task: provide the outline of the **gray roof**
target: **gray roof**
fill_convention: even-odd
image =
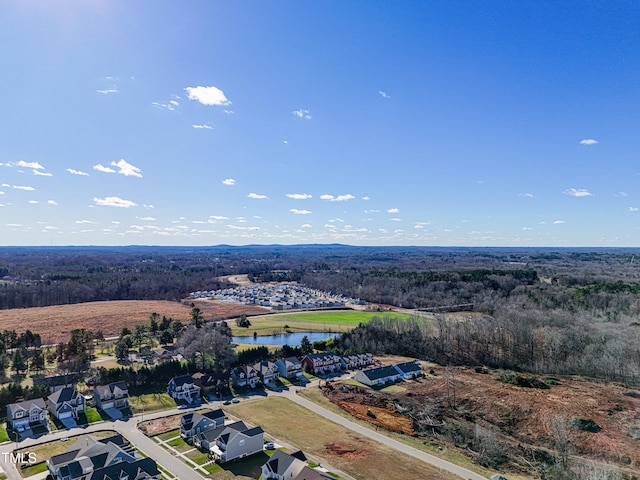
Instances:
[[[10,415],[12,418],[16,411],[28,411],[35,407],[41,409],[46,409],[46,405],[44,399],[40,398],[35,398],[37,399],[27,400],[7,405],[8,416]]]
[[[265,464],[271,472],[282,477],[285,473],[294,462],[299,462],[300,460],[295,457],[280,450],[277,450],[270,458]]]
[[[122,381],[117,381],[119,382],[114,382],[107,385],[102,385],[95,388],[95,392],[101,397],[106,394],[113,394],[118,390],[122,392],[128,392],[127,385]]]

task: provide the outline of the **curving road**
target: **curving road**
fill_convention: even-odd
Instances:
[[[317,404],[298,395],[297,390],[292,389],[275,394],[285,397],[303,407],[329,420],[386,446],[425,462],[443,470],[457,475],[466,480],[487,480],[486,478],[476,473],[440,458],[405,444],[385,435],[350,420],[332,412]]]
[[[56,431],[37,439],[26,439],[18,443],[13,442],[0,445],[0,465],[6,473],[9,480],[23,480],[15,466],[10,460],[8,454],[17,448],[24,449],[36,445],[77,435],[104,430],[112,430],[121,434],[142,451],[179,479],[200,480],[206,479],[145,435],[136,427],[143,420],[148,420],[183,413],[183,410],[173,409],[169,410],[136,416],[122,421],[97,423],[83,428],[79,427],[71,430]],[[325,408],[297,395],[297,387],[293,387],[281,392],[268,391],[268,395],[282,396],[311,411],[335,423],[377,442],[467,480],[488,480],[483,476],[423,451],[417,449],[334,413]],[[45,478],[46,474],[30,478],[36,480]]]

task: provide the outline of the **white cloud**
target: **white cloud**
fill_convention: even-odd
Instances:
[[[150,204],[143,204],[143,207],[149,209],[153,209],[155,208],[154,205]]]
[[[136,217],[140,220],[145,221],[155,221],[156,219],[156,218],[148,216],[146,217]]]
[[[104,173],[116,173],[115,170],[112,169],[101,164],[97,164],[93,166],[93,169]]]
[[[366,201],[370,200],[370,197],[366,196],[365,196],[361,198],[363,199],[362,200]]]
[[[623,191],[619,191],[618,193],[613,196],[620,197],[627,197],[628,195],[629,194]]]
[[[256,199],[267,199],[269,198],[265,195],[258,194],[254,193],[250,193],[246,196],[249,198]]]
[[[55,205],[59,205],[57,204],[59,203],[54,200],[49,200],[48,199],[47,204],[57,206]]]
[[[224,113],[228,115],[233,115],[235,112],[233,110],[225,109],[224,108],[223,113]]]
[[[307,193],[301,194],[296,193],[294,194],[286,194],[287,197],[293,199],[299,200],[303,200],[312,198],[312,195],[310,194],[305,194]]]
[[[17,186],[15,185],[11,187],[14,189],[26,191],[35,191],[35,188],[30,186]]]
[[[137,204],[129,200],[125,200],[118,197],[109,197],[101,198],[95,197],[93,200],[97,205],[102,206],[109,206],[123,208],[128,208],[137,206]]]
[[[186,91],[190,100],[195,100],[204,105],[210,106],[223,105],[231,105],[231,102],[226,97],[223,91],[214,86],[207,87],[199,86],[197,87],[188,87],[184,89]]]
[[[387,213],[396,214],[394,213],[398,213],[401,211],[397,208],[392,208],[387,210]]]
[[[640,208],[636,207],[629,207],[628,210],[630,212],[636,212],[640,210]]]
[[[39,170],[35,170],[34,168],[33,173],[35,175],[48,177],[52,177],[53,175],[52,173],[46,172],[40,172]]]
[[[77,224],[96,224],[97,222],[92,221],[88,220],[78,220],[74,222]]]
[[[348,194],[336,196],[325,194],[320,196],[320,199],[328,201],[346,201],[351,200],[355,198],[352,194]]]
[[[213,215],[209,217],[209,223],[214,223],[212,222],[219,221],[228,220],[229,218],[225,216],[224,216]]]
[[[19,160],[16,165],[20,167],[26,168],[30,168],[36,170],[40,170],[44,169],[44,167],[36,161],[37,162],[27,162],[23,160]]]
[[[196,129],[207,129],[212,130],[213,128],[211,125],[207,124],[193,124],[192,127]]]
[[[229,178],[224,180],[221,182],[225,185],[232,186],[236,184],[236,180],[231,178]]]
[[[522,230],[525,231],[529,231],[534,230],[530,227],[522,227]]]
[[[385,92],[383,91],[378,91],[378,92],[382,97],[383,98],[387,99],[391,97]]]
[[[141,169],[130,164],[123,159],[122,158],[119,162],[112,161],[110,165],[113,166],[118,167],[119,169],[118,173],[127,176],[133,176],[137,177],[142,178]]]
[[[304,224],[299,228],[310,228],[313,226],[309,224]]]
[[[560,224],[564,224],[566,222],[563,220],[557,220],[552,223],[558,225]]]
[[[298,110],[292,111],[292,114],[297,117],[309,120],[313,117],[312,116],[310,110],[304,109],[300,109]]]
[[[30,204],[38,204],[39,202],[35,200],[31,200],[27,202]]]
[[[96,90],[97,93],[106,94],[120,93],[118,89],[110,88],[112,89],[100,89]]]
[[[571,196],[578,197],[586,197],[594,195],[592,194],[587,190],[585,189],[579,189],[572,188],[565,190],[564,194]]]
[[[594,145],[599,143],[597,140],[593,139],[584,139],[580,141],[581,146],[582,145]]]
[[[521,197],[534,198],[534,195],[530,193],[524,193],[517,195]]]
[[[294,214],[300,215],[304,215],[311,214],[312,212],[308,210],[290,209],[290,212]]]
[[[74,175],[84,176],[88,176],[90,175],[86,172],[77,170],[70,168],[66,169],[67,172]]]
[[[395,217],[393,218],[388,219],[392,221],[400,222],[402,220],[399,218]]]
[[[172,111],[175,111],[179,104],[180,103],[175,100],[170,100],[170,101],[166,103],[156,102],[152,102],[152,105],[156,107]]]

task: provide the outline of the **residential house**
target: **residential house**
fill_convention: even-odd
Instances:
[[[255,388],[259,381],[258,372],[252,365],[247,365],[243,366],[235,367],[231,372],[231,378],[233,386],[243,387],[248,386],[252,388]]]
[[[66,387],[75,387],[80,377],[78,374],[65,374],[63,375],[59,375],[48,377],[34,377],[33,380],[34,385],[40,386],[44,386],[49,387],[51,394]]]
[[[346,370],[351,370],[362,369],[370,366],[376,364],[372,354],[370,353],[360,352],[362,353],[355,353],[342,355],[340,356],[342,368]]]
[[[187,440],[191,440],[194,435],[223,426],[225,415],[221,408],[203,413],[195,412],[189,412],[181,417],[180,426],[180,435]]]
[[[129,408],[129,395],[127,386],[123,381],[119,381],[107,385],[99,386],[94,389],[94,399],[97,407],[103,410],[115,408],[120,409]]]
[[[218,374],[198,372],[192,375],[194,382],[194,384],[200,387],[202,394],[212,392],[219,396],[223,393],[228,381],[228,377]]]
[[[279,373],[278,368],[275,363],[268,361],[263,361],[255,364],[253,367],[257,371],[258,377],[264,385],[273,385],[279,378]]]
[[[279,375],[286,378],[290,380],[296,380],[300,378],[303,374],[303,370],[302,363],[295,357],[288,357],[286,358],[280,359],[275,362],[278,369]]]
[[[53,416],[60,420],[67,418],[72,418],[77,419],[79,415],[84,413],[85,407],[85,400],[84,396],[79,394],[75,388],[71,387],[65,387],[62,389],[56,391],[48,396],[47,401],[48,410],[50,411]]]
[[[7,423],[8,427],[21,432],[38,427],[47,427],[47,408],[45,402],[41,397],[36,399],[28,400],[7,405],[6,410]]]
[[[319,470],[313,469],[308,466],[305,466],[298,475],[290,480],[335,480],[335,478]]]
[[[418,362],[414,360],[414,361],[399,363],[395,365],[396,369],[401,372],[404,379],[413,379],[418,377],[422,375],[423,373],[422,369]]]
[[[376,367],[356,371],[352,379],[354,379],[366,385],[372,386],[383,385],[390,382],[394,382],[402,378],[402,374],[393,365]]]
[[[200,387],[196,386],[191,375],[182,375],[171,379],[168,385],[167,393],[175,400],[183,400],[189,403],[197,402],[200,398]]]
[[[162,477],[155,461],[150,458],[138,458],[134,450],[124,439],[120,434],[105,438],[98,438],[90,436],[86,436],[75,442],[64,453],[52,456],[46,463],[51,477],[57,480],[158,480]]]
[[[261,466],[262,473],[261,480],[289,480],[297,476],[306,465],[306,457],[301,450],[292,454],[288,454],[280,450],[276,450],[267,462]]]
[[[301,361],[306,371],[315,374],[330,374],[341,370],[342,368],[340,357],[332,352],[322,352],[308,355]]]
[[[246,425],[240,425],[232,424],[224,427],[222,431],[215,440],[215,444],[211,445],[210,452],[219,463],[223,463],[248,456],[263,451],[264,435],[264,430],[260,427],[246,428]]]
[[[216,443],[217,438],[220,436],[227,427],[240,431],[248,430],[249,428],[243,421],[237,421],[227,425],[223,425],[194,434],[192,438],[193,444],[195,447],[205,452],[211,452]]]

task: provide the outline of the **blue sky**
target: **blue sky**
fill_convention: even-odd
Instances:
[[[358,245],[637,246],[640,242],[640,6],[639,2],[385,1],[262,2],[168,1],[1,1],[0,6],[0,106],[0,245],[173,245],[343,243]]]

